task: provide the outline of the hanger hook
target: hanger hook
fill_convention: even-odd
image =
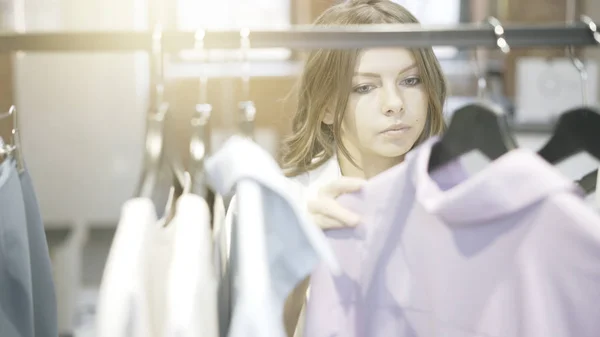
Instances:
[[[595,40],[599,45],[600,43],[600,32],[598,32],[597,26],[593,20],[588,16],[584,15],[581,15],[580,18],[583,23],[587,25],[592,33]]]
[[[207,53],[204,46],[204,39],[206,35],[206,31],[201,28],[196,31],[195,36],[195,51],[198,52],[200,60],[199,62],[200,64],[199,89],[198,95],[199,103],[206,103],[207,99],[207,82],[208,80],[205,69],[206,64],[208,61]]]
[[[155,77],[154,80],[155,108],[159,110],[163,102],[164,98],[164,73],[163,50],[163,35],[162,28],[161,24],[156,24],[153,31],[152,40],[152,54],[154,65],[154,73]]]
[[[11,105],[8,112],[0,114],[0,119],[4,119],[12,116],[11,142],[12,143],[6,146],[5,152],[12,153],[16,161],[17,165],[18,172],[20,173],[24,171],[24,163],[22,155],[22,148],[20,142],[19,127],[17,110],[15,105]]]
[[[155,100],[150,105],[148,113],[146,117],[146,127],[143,172],[135,192],[135,196],[151,197],[159,177],[159,171],[163,161],[164,133],[165,121],[169,108],[168,102],[164,102],[163,50],[162,39],[162,27],[159,22],[155,26],[152,34],[151,57],[151,76],[150,95],[149,100]]]
[[[18,124],[16,111],[16,107],[13,105],[11,105],[8,111],[8,112],[0,114],[0,119],[4,119],[7,118],[12,117],[11,140],[11,144],[8,145],[9,149],[10,153],[11,152],[15,149],[16,143],[16,137],[18,134]]]
[[[196,114],[192,121],[192,125],[195,126],[206,125],[211,115],[212,107],[208,102],[207,95],[207,85],[208,79],[205,71],[205,67],[207,60],[206,51],[204,45],[204,40],[206,33],[204,29],[198,29],[195,34],[195,49],[200,55],[200,59],[201,73],[200,77],[198,102],[196,106]]]
[[[487,18],[487,22],[493,27],[493,31],[495,35],[496,40],[496,44],[503,54],[508,54],[510,51],[510,47],[505,38],[504,33],[504,29],[501,23],[497,18],[491,16]],[[477,95],[479,99],[483,99],[487,88],[487,82],[485,74],[480,64],[478,56],[477,49],[474,49],[474,57],[472,61],[478,81],[477,82],[478,89],[477,91]]]
[[[241,77],[242,77],[243,93],[243,100],[249,100],[250,93],[249,82],[250,81],[249,77],[249,56],[248,54],[251,47],[250,40],[250,32],[249,28],[242,28],[240,31],[240,56],[242,68],[242,72]]]
[[[480,62],[477,48],[473,50],[473,55],[471,60],[472,66],[474,70],[475,75],[477,78],[477,96],[479,99],[483,99],[487,86],[487,81],[482,69]]]
[[[201,71],[199,89],[199,100],[195,107],[195,113],[192,118],[190,123],[193,129],[190,145],[190,154],[193,161],[197,167],[194,168],[193,172],[203,171],[202,170],[203,161],[206,155],[206,146],[207,138],[206,127],[209,121],[212,111],[212,105],[208,103],[207,96],[207,78],[204,69],[206,59],[205,55],[204,42],[205,32],[203,29],[199,29],[195,34],[195,49],[200,53],[201,59]]]
[[[510,51],[510,47],[505,37],[505,31],[501,23],[496,17],[490,16],[487,20],[490,25],[492,25],[494,33],[496,37],[496,44],[503,54],[507,55]]]
[[[250,32],[249,28],[242,28],[240,31],[240,50],[242,66],[242,84],[243,100],[239,103],[239,107],[241,114],[241,127],[242,133],[245,137],[253,138],[254,128],[254,123],[256,112],[256,108],[254,104],[250,99],[250,77],[248,57],[248,53],[251,47],[250,40]]]
[[[579,73],[581,85],[582,95],[582,101],[584,106],[589,104],[588,95],[588,75],[587,70],[583,62],[580,58],[576,56],[575,49],[572,45],[567,48],[568,55],[573,65]],[[597,27],[593,20],[587,16],[583,15],[579,18],[583,23],[587,25],[591,32],[596,42],[600,45],[600,34],[597,29]]]
[[[0,113],[0,119],[4,119],[9,117],[13,115],[14,114],[16,109],[14,105],[11,105],[11,106],[8,111],[9,112],[4,113]]]

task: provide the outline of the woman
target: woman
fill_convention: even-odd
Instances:
[[[446,95],[446,83],[439,63],[431,48],[412,50],[401,48],[375,48],[358,50],[316,50],[309,53],[298,88],[299,98],[298,105],[293,117],[292,133],[285,141],[283,167],[293,186],[298,202],[306,205],[316,224],[323,230],[356,225],[359,221],[358,216],[340,206],[334,199],[341,194],[358,190],[366,180],[402,162],[407,152],[431,136],[441,134],[445,128],[442,111]],[[388,0],[349,0],[329,8],[316,20],[315,25],[392,24],[418,23],[417,19],[403,7]],[[292,335],[304,302],[308,280],[297,287],[288,298],[284,312],[284,319],[288,335]],[[297,330],[295,336],[302,336]]]
[[[442,112],[447,90],[446,83],[439,63],[431,48],[412,50],[401,48],[376,48],[359,50],[315,50],[308,55],[299,86],[298,106],[293,118],[293,134],[286,139],[283,163],[286,173],[298,187],[300,202],[305,202],[316,224],[324,230],[359,224],[358,216],[340,206],[334,199],[341,194],[356,191],[370,178],[402,162],[406,153],[427,138],[442,133],[445,128]],[[315,25],[389,24],[418,23],[417,19],[405,8],[393,2],[384,0],[350,0],[329,8],[316,20]],[[304,281],[289,297],[285,309],[285,321],[288,334],[293,331],[305,297],[308,281]]]

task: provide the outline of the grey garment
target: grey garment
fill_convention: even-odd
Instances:
[[[0,337],[34,337],[34,322],[30,260],[26,212],[19,177],[12,160],[5,160],[0,166]]]
[[[29,246],[34,316],[34,337],[54,337],[58,336],[57,302],[52,272],[51,262],[45,233],[36,195],[34,190],[32,180],[27,170],[20,174],[21,187],[26,215],[27,229]]]
[[[230,251],[229,256],[234,257],[229,259],[227,262],[225,271],[219,283],[218,294],[218,302],[219,324],[220,337],[228,337],[231,321],[233,314],[235,297],[234,280],[237,273],[236,259],[235,257],[237,253],[237,232],[235,229],[237,222],[234,215],[232,223]]]

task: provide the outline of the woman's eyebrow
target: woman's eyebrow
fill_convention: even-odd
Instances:
[[[380,76],[379,74],[370,72],[356,72],[355,71],[354,76],[366,77],[370,77],[379,78]],[[412,70],[417,67],[416,63],[414,63],[406,67],[399,72],[399,74],[402,74],[407,72],[410,70]]]

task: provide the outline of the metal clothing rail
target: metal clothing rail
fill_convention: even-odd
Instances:
[[[496,36],[491,25],[478,23],[445,26],[424,26],[413,24],[390,25],[324,26],[293,26],[288,29],[250,31],[251,48],[268,48],[315,49],[328,48],[339,49],[400,46],[411,48],[437,46],[474,47],[483,47],[496,48]],[[152,50],[152,32],[148,31],[108,32],[97,32],[16,33],[0,33],[0,52],[23,51],[62,51],[73,52],[96,51],[123,51]],[[504,35],[511,48],[586,46],[598,44],[589,26],[581,22],[561,22],[540,24],[504,24]],[[240,31],[205,31],[204,48],[211,49],[233,49],[240,48]],[[194,49],[196,32],[166,31],[162,32],[163,50],[167,52]]]

